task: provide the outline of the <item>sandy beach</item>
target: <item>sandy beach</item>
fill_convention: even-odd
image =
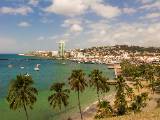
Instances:
[[[147,106],[144,108],[143,109],[141,113],[145,112],[149,112],[155,110],[157,108],[158,104],[157,102],[160,98],[160,94],[156,94],[155,92],[155,94],[149,93],[149,99],[147,101]],[[83,114],[84,120],[94,120],[94,117],[96,114],[98,101],[96,101],[94,102],[83,110]],[[102,99],[109,101],[112,106],[114,103],[114,101],[116,93],[111,93],[111,94],[107,96],[104,98]],[[141,89],[141,90],[139,93],[136,89],[135,92],[136,95],[143,92],[149,92],[149,90],[145,88]],[[80,116],[78,113],[76,114],[71,118],[74,120],[80,120]]]

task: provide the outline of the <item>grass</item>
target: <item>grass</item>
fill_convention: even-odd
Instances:
[[[141,113],[127,115],[115,117],[103,119],[101,120],[160,120],[160,108],[158,108],[154,110],[149,112],[139,112]]]

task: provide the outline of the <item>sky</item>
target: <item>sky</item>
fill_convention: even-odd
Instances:
[[[156,47],[160,47],[160,0],[0,0],[0,53],[8,53],[23,52],[39,50],[56,50],[58,49],[57,45],[60,40],[64,40],[66,43],[66,49],[81,48],[85,48],[95,46],[110,46],[119,44],[144,46],[147,47],[153,46]]]

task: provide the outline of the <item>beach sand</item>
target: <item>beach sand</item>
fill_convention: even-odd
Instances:
[[[135,88],[134,91],[136,95],[137,95],[144,92],[148,92],[149,94],[149,99],[147,101],[147,106],[144,108],[143,108],[142,112],[148,112],[152,111],[156,109],[158,105],[157,101],[160,100],[160,94],[155,94],[157,93],[152,94],[148,88],[144,87],[144,88],[139,91],[141,92],[138,92]],[[98,101],[96,101],[94,102],[83,110],[83,114],[84,120],[94,120],[94,117],[96,114]],[[111,94],[105,97],[104,100],[105,100],[109,101],[112,106],[114,103],[114,101],[116,93],[111,93]],[[75,120],[80,120],[80,114],[75,114],[72,119]]]

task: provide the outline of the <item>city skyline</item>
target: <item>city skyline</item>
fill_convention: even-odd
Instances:
[[[11,0],[2,0],[0,3],[0,53],[4,53],[25,52],[35,50],[57,50],[57,42],[62,39],[66,41],[66,48],[84,48],[94,46],[125,44],[129,45],[150,46],[160,47],[160,33],[159,35],[160,27],[160,0],[106,0],[60,0]]]

